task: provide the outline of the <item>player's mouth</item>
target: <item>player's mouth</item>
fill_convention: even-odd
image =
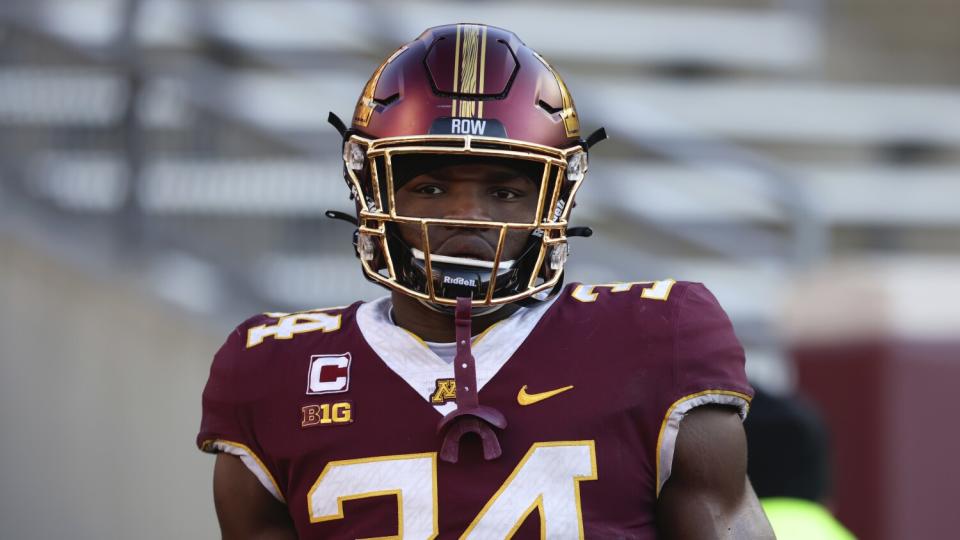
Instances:
[[[457,233],[444,240],[430,253],[443,256],[486,261],[492,261],[496,254],[496,250],[494,246],[479,234],[471,233]]]
[[[435,263],[456,264],[471,267],[492,269],[496,250],[491,244],[479,234],[471,233],[457,233],[452,236],[440,241],[440,246],[431,252],[431,260]],[[501,260],[498,267],[501,272],[511,269],[515,261],[509,260]],[[412,248],[414,257],[422,261],[426,258],[424,254],[420,249]]]

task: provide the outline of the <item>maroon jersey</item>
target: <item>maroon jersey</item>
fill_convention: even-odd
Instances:
[[[237,328],[216,355],[203,397],[203,418],[197,441],[202,450],[238,454],[272,494],[286,503],[301,539],[346,539],[395,536],[406,538],[656,538],[654,508],[660,488],[668,478],[680,419],[692,408],[709,402],[736,406],[745,415],[752,392],[745,378],[743,351],[724,312],[702,284],[669,281],[566,287],[551,303],[521,310],[473,339],[480,403],[498,408],[509,422],[499,434],[503,455],[485,462],[477,440],[465,440],[456,465],[439,460],[438,421],[455,407],[454,369],[414,335],[390,323],[388,298],[343,308],[256,316]]]

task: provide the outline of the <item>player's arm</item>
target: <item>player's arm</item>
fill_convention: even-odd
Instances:
[[[673,540],[688,539],[704,540],[721,539],[775,539],[773,531],[746,476],[746,440],[740,417],[734,409],[717,406],[702,406],[692,410],[681,422],[675,448],[671,475],[664,485],[657,502],[657,523],[661,538]]]
[[[223,540],[296,540],[297,535],[286,506],[270,494],[237,456],[221,453],[217,455],[214,471],[214,500]]]

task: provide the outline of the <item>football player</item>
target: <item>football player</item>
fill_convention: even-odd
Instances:
[[[431,28],[383,61],[363,89],[349,127],[330,115],[343,137],[344,175],[357,209],[355,216],[329,212],[356,225],[354,243],[364,276],[390,290],[390,296],[345,307],[258,315],[241,324],[216,354],[204,395],[198,446],[217,455],[213,493],[224,538],[405,538],[773,538],[746,476],[746,447],[742,424],[753,392],[745,379],[743,351],[723,310],[703,285],[669,280],[562,286],[569,237],[590,233],[567,225],[576,194],[587,173],[589,149],[603,134],[583,138],[572,98],[553,66],[509,31],[483,25],[459,24]]]

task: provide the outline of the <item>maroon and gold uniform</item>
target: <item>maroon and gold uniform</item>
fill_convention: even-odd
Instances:
[[[275,497],[286,503],[301,539],[399,537],[406,538],[656,538],[654,508],[659,490],[670,475],[675,438],[683,415],[694,407],[708,403],[735,406],[745,415],[752,392],[745,378],[743,352],[728,319],[711,294],[701,284],[665,281],[590,286],[574,284],[540,307],[525,308],[473,339],[480,401],[504,412],[510,424],[499,435],[503,455],[485,462],[475,440],[466,441],[458,464],[438,460],[440,441],[436,431],[440,418],[454,408],[453,366],[436,356],[420,339],[390,322],[390,298],[333,309],[256,316],[237,328],[216,355],[203,397],[203,417],[197,444],[206,451],[237,454]]]

